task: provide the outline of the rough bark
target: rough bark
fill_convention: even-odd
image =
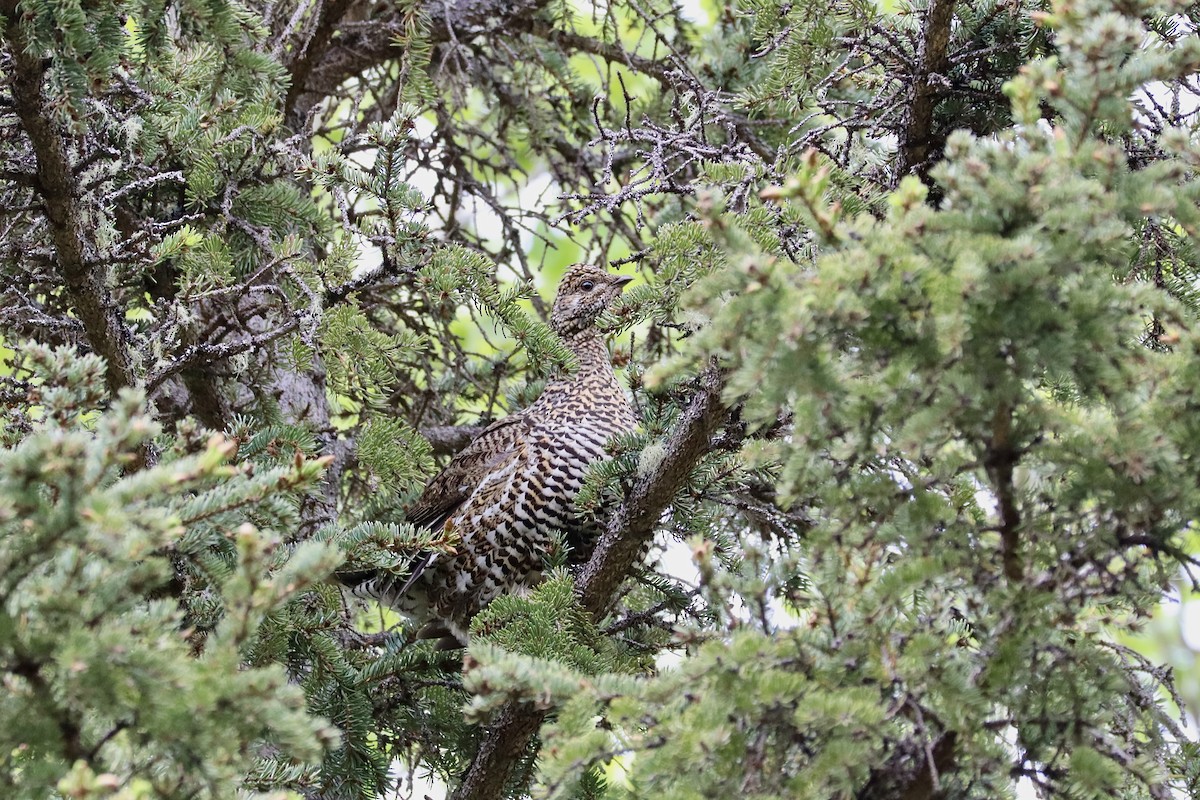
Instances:
[[[111,296],[99,248],[91,236],[80,199],[80,188],[73,172],[66,136],[54,119],[44,89],[48,64],[39,53],[30,49],[14,0],[1,0],[0,11],[8,20],[6,32],[13,68],[10,78],[13,105],[30,142],[37,164],[35,188],[44,203],[47,221],[56,253],[56,267],[90,348],[107,361],[106,381],[109,391],[114,394],[121,389],[140,385],[129,344],[130,334]]]
[[[906,743],[913,746],[899,746],[886,762],[872,770],[869,780],[855,795],[856,800],[936,800],[946,795],[939,776],[953,772],[957,758],[957,734],[950,730],[922,747],[914,742]]]
[[[299,130],[313,99],[310,94],[308,103],[301,102],[309,76],[313,70],[324,58],[333,38],[337,26],[346,15],[355,0],[323,0],[317,6],[315,23],[310,34],[287,65],[291,78],[291,83],[284,104],[284,113],[292,130]]]
[[[443,426],[431,426],[420,430],[421,435],[430,443],[434,455],[453,455],[470,443],[475,437],[485,429],[487,425],[472,425],[460,426],[447,425]]]
[[[583,606],[594,615],[600,616],[607,610],[620,585],[645,550],[665,509],[669,506],[688,474],[709,450],[712,438],[727,413],[721,401],[722,374],[715,364],[710,364],[699,377],[696,392],[665,445],[664,456],[658,468],[634,484],[609,522],[588,563],[581,572],[578,584]]]
[[[399,20],[375,18],[364,22],[347,23],[338,27],[334,38],[323,59],[309,73],[297,103],[310,106],[315,98],[303,96],[308,93],[322,96],[336,92],[345,81],[403,54],[403,48],[397,45],[398,36],[405,31]],[[513,3],[502,0],[458,0],[458,2],[429,2],[427,8],[428,38],[434,46],[492,31],[509,30],[514,23],[528,23],[536,13],[548,4],[547,0],[517,0]]]
[[[949,62],[948,50],[956,0],[929,0],[923,27],[917,61],[917,73],[912,76],[911,95],[902,133],[897,178],[916,173],[924,177],[927,172],[931,153],[937,145],[933,129],[933,113],[945,81],[944,73]]]
[[[664,456],[658,468],[635,483],[609,522],[592,557],[581,573],[579,587],[583,605],[598,617],[609,607],[621,582],[629,573],[685,478],[709,449],[713,436],[727,412],[721,401],[722,377],[715,365],[711,365],[700,375],[696,392],[665,445]],[[514,766],[549,712],[532,708],[517,702],[508,702],[489,727],[461,784],[452,796],[452,800],[493,800],[502,796]]]
[[[319,455],[333,457],[319,485],[303,497],[300,510],[300,526],[295,538],[301,541],[309,538],[318,530],[336,520],[338,494],[347,459],[354,449],[351,443],[339,438],[332,424],[326,392],[326,374],[319,361],[315,359],[309,370],[301,371],[273,368],[269,389],[278,401],[281,413],[290,424],[307,425],[313,430],[320,445]]]

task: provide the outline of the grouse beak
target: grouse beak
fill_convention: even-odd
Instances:
[[[614,276],[613,281],[614,285],[621,289],[634,280],[634,276],[617,275],[619,276]]]

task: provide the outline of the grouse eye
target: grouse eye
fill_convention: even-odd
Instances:
[[[588,280],[581,283],[580,288],[584,291],[591,291],[595,285],[593,281]]]

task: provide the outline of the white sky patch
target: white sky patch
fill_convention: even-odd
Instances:
[[[560,191],[549,172],[543,169],[518,179],[517,185],[497,188],[494,202],[506,211],[516,212],[511,216],[519,218],[523,209],[543,208],[556,201]],[[500,214],[486,202],[472,195],[465,196],[456,213],[459,225],[476,232],[484,246],[498,247],[503,243],[504,228]],[[433,199],[439,206],[438,211],[445,215],[449,210],[439,198],[435,198],[440,182],[439,175],[427,168],[415,165],[403,181],[415,189],[427,201]],[[353,274],[358,278],[382,266],[382,256],[378,249],[362,236],[354,235],[359,247],[359,256]],[[354,152],[349,158],[350,162],[369,173],[373,169],[377,153],[372,149]],[[424,140],[431,138],[436,124],[423,117],[414,118],[413,139]],[[519,235],[521,247],[528,253],[535,247],[535,236],[533,231],[521,228]],[[437,216],[425,216],[420,219],[436,232],[442,226]],[[510,277],[517,277],[507,265],[500,264],[501,273],[508,273]],[[438,158],[436,150],[432,158]]]
[[[410,776],[404,764],[397,760],[392,765],[389,771],[389,777],[396,788],[392,791],[381,795],[383,800],[445,800],[447,793],[447,786],[436,776],[423,777],[415,774]]]
[[[1179,609],[1179,621],[1182,640],[1189,649],[1196,652],[1200,652],[1200,599],[1190,599],[1182,604]]]
[[[700,0],[683,0],[679,4],[683,17],[696,24],[702,26],[707,26],[711,21],[710,16]]]

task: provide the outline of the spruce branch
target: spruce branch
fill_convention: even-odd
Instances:
[[[312,324],[315,320],[307,308],[294,311],[288,319],[262,332],[231,342],[221,344],[199,343],[190,345],[150,375],[147,381],[148,390],[152,392],[161,386],[169,377],[194,367],[228,359],[239,354],[256,350],[264,346],[300,329],[305,322]]]
[[[668,91],[674,90],[680,71],[686,70],[686,63],[679,59],[668,59],[656,60],[637,55],[615,44],[559,28],[535,18],[528,21],[524,27],[516,27],[566,50],[582,52],[597,56],[611,63],[622,64],[636,71],[654,78]]]
[[[462,426],[447,425],[433,426],[420,429],[420,435],[428,441],[435,455],[451,455],[459,451],[473,440],[478,434],[482,432],[486,425],[466,425]]]
[[[58,730],[64,754],[73,761],[89,757],[88,748],[83,744],[81,723],[60,701],[55,695],[54,688],[42,672],[42,668],[49,665],[20,650],[16,649],[5,671],[24,679],[33,692],[47,717],[53,720]]]
[[[596,616],[602,615],[612,601],[621,582],[634,566],[645,545],[651,538],[664,510],[668,507],[690,471],[710,449],[710,443],[726,412],[720,396],[724,385],[722,373],[714,361],[696,378],[697,390],[665,444],[663,458],[658,468],[635,483],[609,522],[590,560],[581,573],[578,584],[583,607]]]
[[[404,24],[399,19],[378,18],[363,22],[347,23],[338,27],[336,36],[321,62],[312,69],[303,88],[307,92],[323,95],[336,93],[346,80],[360,76],[390,59],[403,55],[403,45],[397,44],[404,31]],[[501,0],[458,0],[458,2],[429,2],[426,7],[428,40],[435,45],[442,44],[471,35],[506,29],[518,20],[529,19],[549,3],[545,0],[522,0],[514,3]]]
[[[1006,402],[1000,405],[993,416],[992,433],[984,458],[984,464],[996,494],[1000,516],[1000,531],[1004,574],[1009,581],[1018,582],[1023,580],[1024,571],[1020,551],[1020,536],[1021,514],[1016,502],[1016,490],[1014,484],[1014,471],[1019,454],[1012,442],[1012,407]]]
[[[642,549],[652,536],[656,526],[689,472],[709,450],[710,443],[726,412],[721,396],[723,381],[721,370],[713,362],[697,378],[697,390],[665,443],[663,457],[657,468],[636,482],[610,520],[591,558],[579,577],[577,587],[584,608],[597,617],[601,616],[611,603],[621,583],[635,564]],[[492,800],[501,796],[513,770],[549,712],[511,701],[501,709],[495,721],[486,731],[473,760],[459,787],[452,796],[452,800]]]
[[[66,135],[54,118],[50,101],[44,91],[49,64],[31,44],[24,30],[15,0],[1,0],[0,11],[8,20],[5,32],[13,71],[9,81],[13,105],[30,142],[36,161],[36,190],[44,202],[44,210],[56,252],[56,268],[81,322],[89,345],[107,361],[106,381],[110,393],[115,396],[119,389],[138,386],[140,382],[130,350],[130,334],[111,296],[99,246],[86,222],[79,185],[69,156]]]
[[[957,732],[948,730],[932,741],[926,740],[919,746],[911,742],[904,743],[911,746],[899,746],[885,763],[872,770],[867,783],[855,794],[856,800],[934,800],[943,795],[938,776],[953,771],[957,758]]]
[[[84,342],[85,330],[79,320],[53,310],[19,286],[9,286],[0,292],[0,326],[20,337],[26,337],[57,345],[81,346]]]
[[[911,77],[910,101],[904,117],[899,158],[895,175],[895,181],[917,170],[923,177],[928,171],[930,156],[935,147],[932,131],[933,113],[945,80],[943,75],[949,63],[948,52],[956,0],[929,0],[922,29],[916,65],[918,72]]]
[[[311,32],[301,46],[295,49],[295,55],[289,60],[287,67],[292,77],[287,95],[284,101],[283,112],[294,130],[299,130],[308,112],[308,106],[300,103],[308,78],[315,66],[322,61],[330,45],[337,27],[355,0],[319,0],[315,14],[315,22]]]

